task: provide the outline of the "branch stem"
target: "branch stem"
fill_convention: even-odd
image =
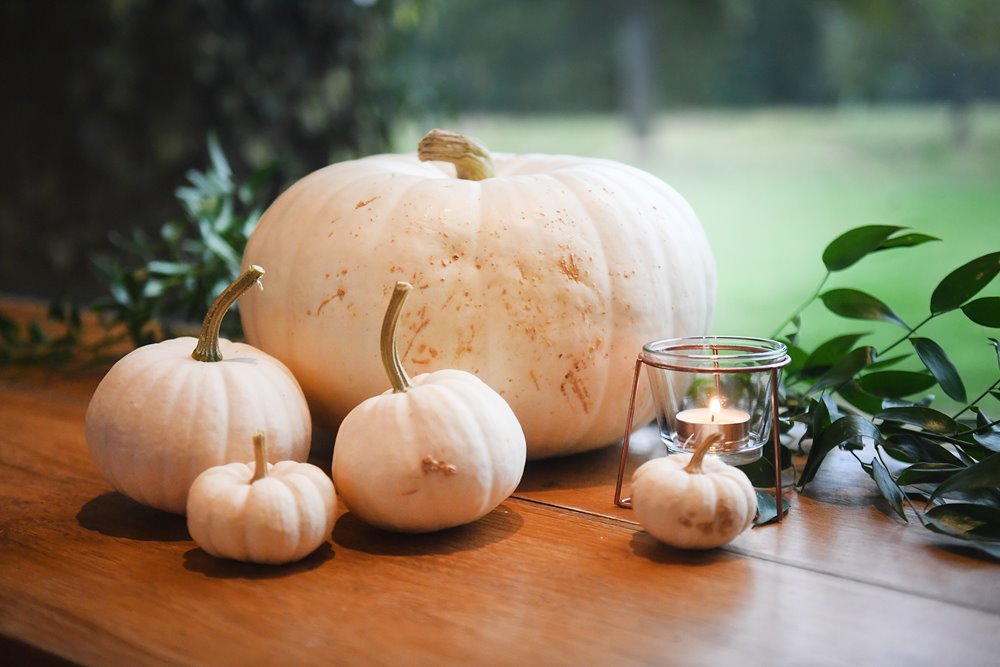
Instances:
[[[976,405],[992,391],[1000,385],[1000,378],[999,378],[977,397],[952,416],[952,419],[956,419]]]
[[[798,316],[819,297],[820,293],[831,275],[831,271],[827,271],[811,296],[806,300],[788,317],[777,327],[771,337],[776,339],[785,327],[790,323]]]
[[[458,178],[464,180],[483,180],[494,176],[495,169],[491,154],[484,146],[474,139],[457,132],[433,129],[418,143],[418,156],[421,161],[444,161],[454,164]]]
[[[683,470],[690,474],[703,474],[702,465],[703,461],[706,455],[714,444],[723,438],[720,433],[713,433],[698,444],[690,460]]]
[[[404,304],[412,288],[410,283],[401,281],[396,284],[386,311],[381,330],[380,339],[380,349],[383,366],[392,386],[394,394],[408,391],[413,385],[400,360],[396,346],[396,336],[397,324]]]
[[[209,309],[202,324],[197,344],[191,356],[197,361],[208,362],[217,362],[223,359],[219,344],[221,323],[231,306],[254,284],[260,284],[260,278],[266,273],[262,267],[252,264],[248,269],[218,296]]]
[[[254,474],[251,479],[251,483],[267,478],[267,449],[264,431],[257,430],[253,436],[253,441],[255,460],[255,465]]]

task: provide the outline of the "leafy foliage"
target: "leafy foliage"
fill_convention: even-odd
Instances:
[[[927,318],[911,327],[878,297],[850,288],[821,291],[832,273],[842,271],[876,252],[911,247],[937,239],[916,233],[905,233],[901,227],[879,225],[852,229],[829,243],[822,256],[827,272],[812,297],[783,323],[775,335],[783,334],[792,360],[782,379],[782,428],[788,432],[794,423],[801,425],[799,442],[812,441],[796,485],[802,490],[813,480],[827,455],[836,448],[849,450],[876,485],[894,515],[908,522],[907,506],[929,530],[961,539],[1000,559],[1000,421],[989,417],[985,403],[1000,396],[1000,341],[990,337],[992,362],[998,365],[998,379],[969,402],[963,379],[941,344],[915,333],[934,318],[960,312],[970,321],[984,327],[1000,327],[1000,297],[977,297],[1000,272],[1000,252],[987,253],[964,264],[942,278],[929,299]],[[800,336],[804,309],[817,300],[837,316],[901,326],[906,333],[883,349],[858,344],[869,334],[852,333],[835,336],[809,352],[802,347]],[[894,367],[909,355],[888,356],[889,351],[907,342],[925,369],[915,372]],[[934,397],[926,392],[936,387],[964,406],[951,416],[931,406]]]
[[[93,304],[93,309],[104,316],[105,320],[123,324],[136,347],[154,341],[156,323],[169,335],[172,322],[199,322],[213,301],[239,273],[243,249],[262,212],[261,195],[270,174],[270,168],[259,169],[241,184],[237,184],[228,161],[214,135],[208,139],[209,168],[205,172],[194,170],[188,172],[189,185],[178,188],[175,194],[185,215],[184,219],[168,222],[161,227],[158,238],[150,238],[141,232],[135,232],[131,238],[117,238],[116,243],[124,256],[132,258],[126,265],[105,260],[96,263],[110,294]],[[223,335],[240,335],[238,318],[226,318]]]
[[[156,238],[137,230],[130,238],[117,237],[113,239],[120,252],[116,258],[94,260],[107,294],[90,305],[99,316],[105,334],[96,342],[84,346],[79,309],[74,305],[52,304],[45,325],[35,320],[23,326],[0,313],[0,361],[11,363],[64,363],[80,357],[82,353],[97,353],[122,339],[121,330],[135,347],[171,336],[176,325],[199,323],[218,294],[239,274],[243,250],[262,213],[271,174],[269,166],[257,170],[239,184],[216,138],[208,137],[209,167],[204,171],[192,170],[187,173],[189,184],[178,188],[175,193],[185,217],[163,224]],[[241,335],[238,317],[223,320],[223,334],[231,337]],[[62,327],[57,336],[45,332]]]
[[[54,303],[50,306],[47,318],[51,323],[61,327],[61,333],[52,336],[37,320],[22,325],[7,315],[0,313],[0,364],[7,365],[42,364],[57,365],[65,363],[77,356],[82,346],[82,323],[79,308],[69,304]]]

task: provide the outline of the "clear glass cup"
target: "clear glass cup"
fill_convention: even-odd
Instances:
[[[707,336],[657,340],[644,345],[642,352],[656,409],[660,437],[670,453],[691,452],[700,441],[716,433],[721,436],[708,453],[736,466],[760,459],[772,422],[772,379],[777,380],[781,368],[788,363],[786,345],[769,339],[727,336]]]

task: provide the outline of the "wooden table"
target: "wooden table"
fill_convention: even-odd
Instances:
[[[347,512],[338,518],[329,543],[300,563],[276,568],[214,560],[190,541],[183,518],[147,509],[112,491],[91,463],[82,431],[86,404],[104,369],[80,371],[0,370],[0,659],[7,664],[74,662],[99,665],[173,664],[580,665],[669,664],[864,665],[1000,665],[1000,564],[954,541],[892,519],[881,511],[877,491],[850,456],[832,454],[808,494],[789,494],[791,510],[784,524],[750,530],[727,547],[705,553],[681,552],[658,544],[632,522],[629,511],[612,506],[618,448],[531,465],[516,495],[476,524],[431,535],[394,535],[369,528]],[[329,470],[331,437],[319,433],[313,447],[313,462]],[[634,464],[651,453],[649,433],[634,438]]]

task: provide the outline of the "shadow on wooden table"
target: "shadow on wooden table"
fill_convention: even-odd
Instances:
[[[252,580],[280,578],[311,570],[334,558],[334,553],[329,542],[324,542],[319,548],[301,560],[283,565],[271,565],[248,563],[233,560],[216,558],[200,548],[194,548],[184,553],[184,568],[189,571],[199,573],[212,578],[225,579],[239,578]]]
[[[524,519],[507,504],[503,504],[487,516],[470,524],[429,533],[404,534],[387,531],[368,525],[349,512],[339,518],[334,528],[333,535],[335,544],[345,548],[373,555],[392,556],[410,556],[441,555],[476,549],[505,539],[516,533],[523,525]]]
[[[635,555],[657,563],[674,564],[689,566],[706,566],[736,560],[741,556],[718,549],[702,550],[683,550],[671,547],[658,541],[645,531],[635,532],[630,541],[630,547]]]
[[[117,492],[109,492],[98,496],[85,503],[76,516],[79,526],[112,537],[120,537],[142,541],[172,542],[190,540],[185,518],[180,516],[144,506]]]

